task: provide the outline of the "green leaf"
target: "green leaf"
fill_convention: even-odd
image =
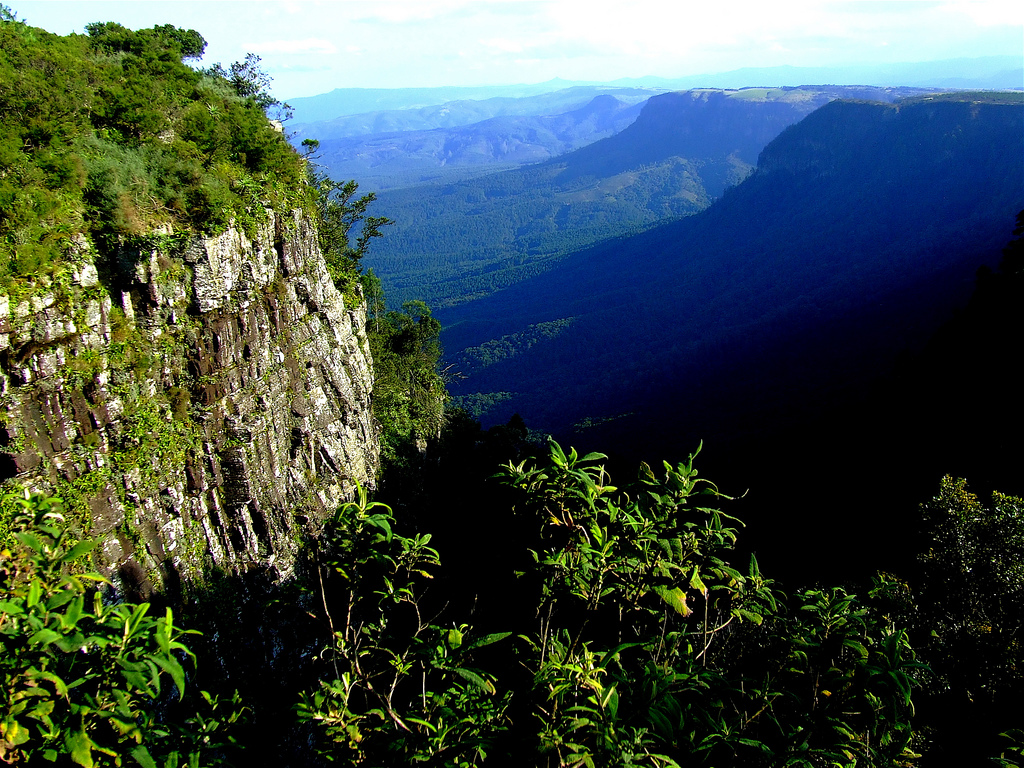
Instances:
[[[84,596],[80,594],[72,601],[61,620],[64,629],[69,630],[75,629],[84,612]]]
[[[179,701],[183,698],[185,683],[185,676],[184,671],[180,663],[172,655],[162,656],[154,655],[150,657],[164,672],[170,675],[179,692]]]
[[[371,516],[367,520],[368,524],[381,530],[384,531],[386,541],[391,542],[393,535],[390,523],[390,521],[387,516],[379,514]]]
[[[405,717],[402,722],[409,723],[413,723],[421,726],[432,732],[436,732],[438,730],[436,725],[431,723],[428,721],[413,717]]]
[[[32,635],[29,640],[29,644],[35,644],[48,645],[56,641],[61,639],[62,635],[57,632],[47,628],[44,628]]]
[[[54,611],[72,600],[75,596],[76,592],[71,589],[60,589],[45,602],[46,609],[50,611]]]
[[[27,532],[20,532],[15,534],[15,538],[21,543],[34,551],[38,554],[42,552],[43,546],[38,537],[31,533]]]
[[[75,731],[67,733],[65,737],[65,746],[68,751],[73,762],[85,768],[93,768],[94,765],[91,753],[93,745],[91,741],[84,731]]]
[[[8,601],[0,601],[0,613],[5,613],[9,615],[19,615],[25,612],[19,603]]]
[[[34,677],[48,681],[52,683],[57,691],[58,695],[66,697],[68,693],[68,688],[64,681],[54,673],[45,670],[37,673]]]
[[[664,713],[656,709],[651,709],[649,713],[649,719],[655,730],[661,738],[667,741],[672,741],[674,737],[674,729],[671,723]]]
[[[708,594],[708,589],[701,579],[697,569],[695,566],[690,581],[690,586],[694,589],[700,591],[702,595],[706,598]]]
[[[59,562],[64,563],[71,562],[84,555],[92,551],[96,546],[96,542],[92,540],[84,540],[75,545],[61,558]]]
[[[27,607],[31,608],[38,604],[42,594],[42,584],[37,580],[33,579],[30,585],[27,601]]]
[[[453,671],[461,677],[472,684],[485,693],[494,693],[495,691],[493,684],[486,680],[476,672],[472,670],[463,668],[454,668]]]
[[[611,685],[604,691],[601,702],[602,706],[608,713],[609,719],[616,720],[619,701],[619,697],[615,685]]]
[[[144,664],[131,662],[121,659],[118,660],[122,668],[122,676],[128,684],[137,690],[144,692],[146,695],[153,696],[154,694],[150,686],[150,682],[144,672],[149,670]]]
[[[462,645],[463,639],[463,633],[458,629],[454,629],[448,630],[446,639],[451,648],[458,648]]]
[[[24,743],[29,739],[30,733],[28,729],[18,723],[18,721],[11,718],[4,719],[5,728],[4,739],[13,746],[17,746]]]
[[[741,619],[745,619],[757,625],[763,624],[763,617],[762,615],[743,608],[739,608],[735,612]]]
[[[157,764],[144,745],[139,745],[131,750],[131,755],[142,768],[157,768]]]
[[[487,635],[472,642],[466,648],[467,651],[486,646],[501,641],[513,634],[510,632],[502,632]]]
[[[869,656],[868,649],[859,641],[853,638],[844,638],[842,642],[843,646],[850,648],[858,653],[862,659],[866,660]]]
[[[655,586],[653,589],[665,603],[682,616],[687,616],[692,612],[687,605],[685,592],[679,588],[670,589],[663,586]]]

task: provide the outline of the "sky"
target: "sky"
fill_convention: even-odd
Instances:
[[[310,96],[343,87],[382,88],[497,85],[542,82],[555,78],[590,81],[649,76],[674,78],[750,67],[879,64],[1000,55],[1024,56],[1024,2],[997,0],[934,2],[922,0],[853,0],[841,2],[714,0],[323,0],[316,2],[301,0],[143,0],[94,2],[90,0],[0,0],[29,24],[60,34],[81,33],[90,21],[115,21],[134,29],[168,23],[198,30],[209,43],[203,65],[243,60],[249,51],[259,55],[279,98]]]

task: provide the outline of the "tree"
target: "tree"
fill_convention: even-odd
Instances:
[[[987,506],[968,490],[966,480],[943,477],[937,496],[920,506],[926,544],[920,558],[921,569],[914,592],[915,612],[911,615],[921,656],[931,667],[925,678],[925,712],[935,752],[952,759],[996,753],[995,738],[1000,730],[1019,725],[1019,695],[1024,686],[1024,528],[1024,499],[995,492]]]
[[[337,182],[310,168],[308,180],[318,220],[319,243],[335,283],[345,283],[350,276],[359,272],[359,265],[371,241],[383,235],[382,228],[395,223],[387,217],[369,216],[367,210],[376,199],[376,194],[372,192],[356,197],[359,185],[356,181]]]
[[[200,59],[203,55],[207,46],[207,42],[200,33],[192,29],[184,30],[168,24],[155,26],[153,31],[167,39],[174,41],[181,50],[181,60]]]
[[[412,301],[404,303],[401,311],[390,310],[374,319],[371,327],[370,340],[375,369],[375,381],[373,405],[374,414],[384,427],[382,450],[386,460],[397,460],[400,446],[438,436],[444,421],[444,407],[448,397],[444,381],[437,368],[442,352],[440,342],[441,325],[423,301]]]
[[[169,24],[156,26],[151,29],[134,31],[115,22],[94,22],[84,26],[93,43],[109,51],[124,51],[138,54],[155,41],[164,47],[175,50],[177,61],[201,58],[207,46],[207,42],[200,33],[192,29],[181,29]]]
[[[238,96],[244,99],[250,99],[269,116],[274,109],[279,110],[274,114],[280,119],[289,119],[292,115],[290,106],[273,96],[270,89],[272,77],[262,69],[260,56],[250,52],[246,56],[244,60],[233,62],[226,70],[219,62],[201,71],[208,76],[222,78],[227,81]]]
[[[745,573],[728,563],[739,523],[718,508],[726,498],[694,471],[693,459],[656,473],[644,464],[637,485],[626,493],[613,485],[598,453],[582,457],[551,442],[547,459],[505,466],[502,476],[522,493],[516,513],[532,516],[539,528],[524,586],[535,594],[535,623],[523,661],[533,673],[532,707],[538,731],[535,746],[546,765],[889,765],[910,755],[911,673],[916,663],[904,631],[871,605],[892,587],[879,581],[864,600],[839,588],[807,590],[788,599],[789,609],[753,559]]]

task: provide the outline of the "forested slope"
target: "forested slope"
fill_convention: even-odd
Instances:
[[[441,311],[447,354],[468,377],[455,383],[455,393],[514,393],[488,417],[503,421],[516,410],[537,427],[563,430],[580,419],[648,410],[668,441],[677,438],[681,419],[692,436],[714,424],[717,433],[747,430],[746,414],[777,411],[776,405],[863,380],[898,351],[923,339],[958,301],[965,300],[978,265],[997,261],[1024,193],[1022,105],[947,100],[893,106],[841,101],[823,108],[775,140],[761,155],[761,170],[701,215],[576,253],[551,272],[483,300]],[[496,356],[488,354],[489,342],[558,320],[558,336]]]
[[[635,122],[619,134],[541,164],[453,184],[387,192],[379,196],[379,211],[397,222],[369,262],[395,302],[421,298],[437,308],[475,300],[550,269],[561,257],[607,237],[636,232],[703,209],[729,186],[742,180],[753,168],[760,150],[784,129],[835,97],[893,99],[909,89],[818,87],[786,89],[701,90],[664,94],[650,99]]]

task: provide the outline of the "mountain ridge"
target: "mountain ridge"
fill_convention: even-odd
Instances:
[[[317,160],[333,178],[358,178],[362,186],[378,191],[420,185],[440,179],[451,181],[543,161],[617,132],[634,121],[643,102],[631,105],[606,92],[567,111],[550,115],[497,115],[466,125],[425,129],[381,132],[364,135],[320,139]],[[319,136],[316,125],[301,127],[292,140],[297,141],[306,134]]]
[[[657,95],[648,100],[636,121],[615,135],[540,164],[447,185],[383,192],[378,197],[379,212],[397,221],[367,260],[397,303],[420,298],[439,309],[472,300],[544,271],[563,256],[604,238],[635,232],[701,210],[729,186],[738,183],[753,169],[759,151],[780,131],[840,94],[891,99],[923,93],[916,89],[881,89],[818,86],[787,89],[702,90]],[[701,144],[708,141],[715,150],[711,153]]]
[[[838,85],[892,86],[897,83],[913,87],[958,88],[1024,89],[1024,68],[1019,58],[1012,56],[989,56],[984,57],[944,59],[926,62],[906,62],[877,65],[854,65],[830,67],[781,66],[760,68],[743,68],[724,72],[689,75],[676,78],[654,76],[616,79],[611,81],[569,81],[556,78],[544,83],[490,86],[452,86],[413,88],[339,88],[324,94],[286,99],[294,108],[297,122],[311,122],[384,109],[404,109],[435,105],[458,99],[530,96],[577,86],[651,87],[667,90],[685,90],[704,87],[732,89],[751,87],[798,86],[816,82],[827,82]]]
[[[462,351],[541,323],[573,318],[557,335],[454,384],[453,392],[477,397],[498,391],[514,393],[493,408],[485,423],[502,422],[516,411],[537,427],[566,436],[582,417],[601,418],[646,409],[648,415],[618,422],[617,434],[643,434],[650,443],[672,442],[720,422],[723,433],[741,426],[745,415],[770,413],[772,397],[834,386],[852,371],[858,383],[906,346],[922,339],[969,292],[972,274],[982,263],[994,263],[1024,198],[1024,106],[944,102],[904,106],[835,101],[784,132],[761,152],[765,167],[700,214],[637,235],[602,243],[569,257],[545,274],[468,304],[438,310],[450,361],[457,362]],[[683,389],[696,409],[684,430],[676,393]],[[783,349],[804,349],[804,342],[821,357],[809,368]],[[894,150],[868,166],[862,160],[887,137]],[[830,145],[822,140],[848,117],[848,131]],[[843,341],[842,355],[828,346],[826,328]],[[735,379],[766,382],[755,393]],[[781,359],[799,372],[780,376]],[[820,153],[814,163],[806,163],[809,146]]]

